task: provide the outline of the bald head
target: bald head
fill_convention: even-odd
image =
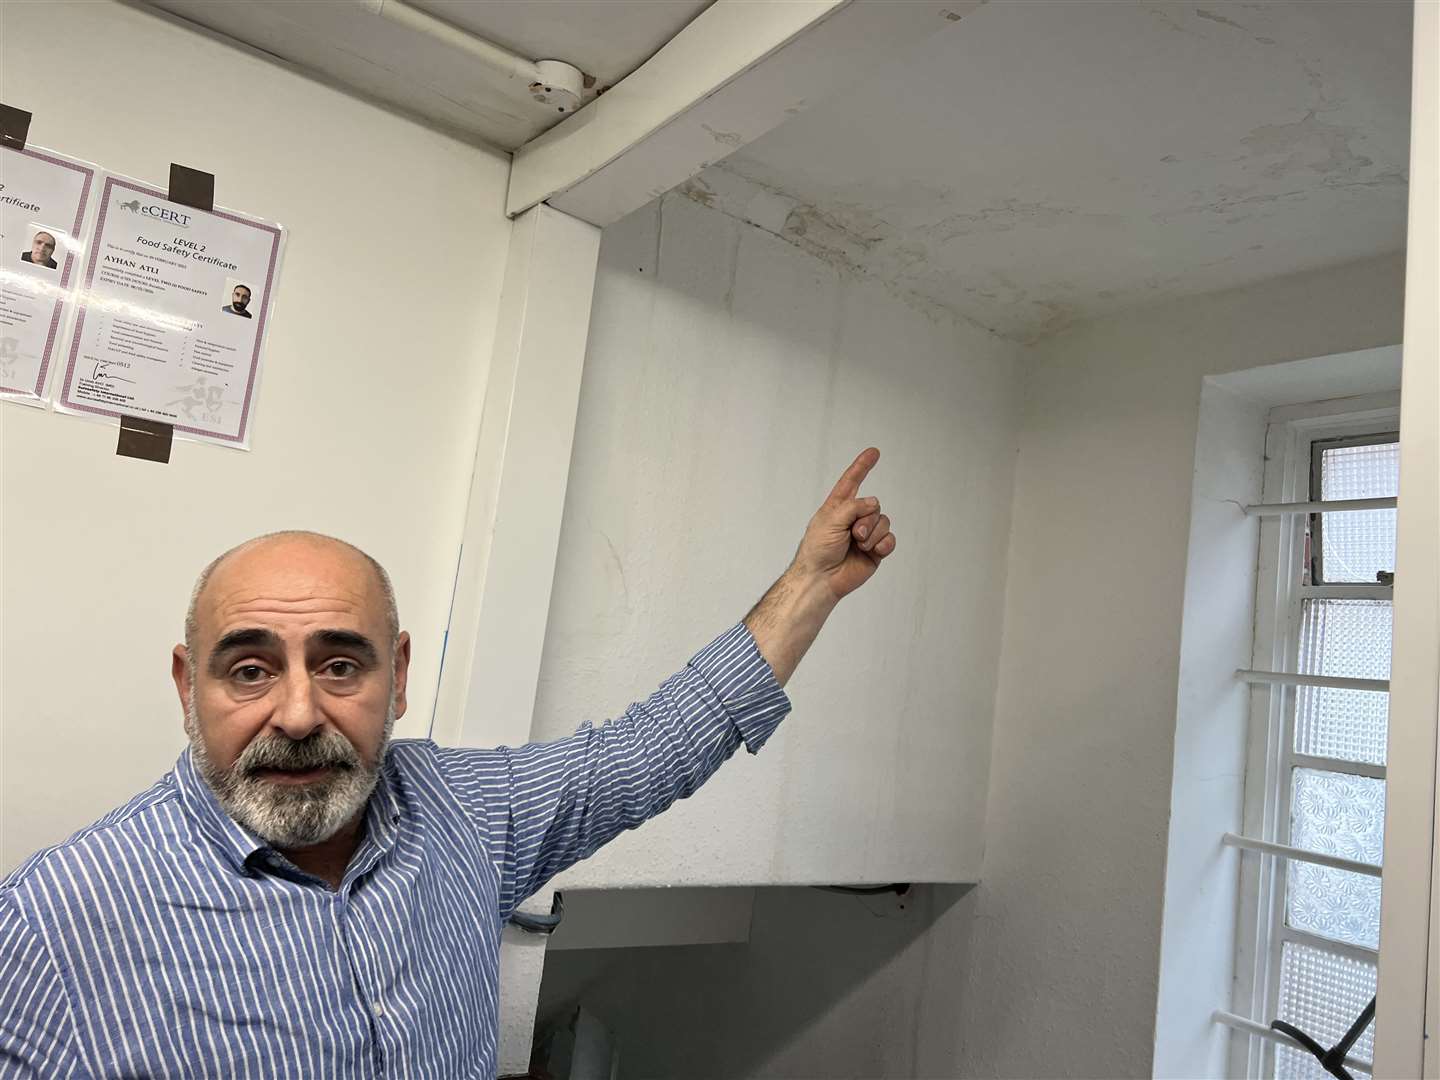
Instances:
[[[405,713],[410,638],[399,630],[393,591],[387,573],[366,553],[335,538],[308,532],[281,532],[256,538],[228,551],[205,568],[195,586],[186,620],[186,643],[172,650],[172,669],[196,768],[232,818],[284,850],[304,848],[352,833],[378,778],[394,722]]]
[[[237,579],[242,583],[255,574],[273,575],[277,572],[294,576],[319,569],[323,572],[332,569],[350,582],[359,595],[369,594],[378,603],[389,649],[394,649],[399,633],[398,609],[392,584],[387,572],[374,558],[355,546],[331,536],[303,530],[287,530],[266,534],[246,541],[224,552],[203,569],[193,588],[185,622],[185,642],[193,660],[197,646],[200,613],[215,578],[222,587]]]

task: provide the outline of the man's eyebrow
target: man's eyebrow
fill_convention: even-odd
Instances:
[[[308,639],[308,644],[340,649],[352,652],[367,663],[372,664],[378,662],[379,654],[377,648],[369,638],[364,635],[354,631],[335,629],[324,629],[312,633]]]
[[[225,655],[236,650],[260,647],[277,647],[280,638],[271,631],[260,628],[244,628],[228,632],[219,639],[211,653],[210,666],[212,673],[223,674],[223,662]]]

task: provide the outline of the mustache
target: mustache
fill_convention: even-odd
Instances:
[[[352,744],[337,732],[314,733],[302,740],[293,740],[281,735],[254,740],[238,757],[232,771],[251,777],[263,769],[307,770],[315,768],[330,767],[349,770],[361,766],[360,756]]]

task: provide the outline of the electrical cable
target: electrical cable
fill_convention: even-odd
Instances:
[[[553,896],[551,914],[545,915],[528,913],[516,910],[510,917],[508,922],[525,932],[550,936],[563,920],[564,909],[563,894],[557,890]]]
[[[1338,1080],[1353,1080],[1352,1074],[1345,1069],[1344,1062],[1354,1044],[1374,1019],[1376,1012],[1376,998],[1372,997],[1369,1003],[1339,1042],[1327,1050],[1311,1037],[1293,1025],[1281,1020],[1272,1021],[1270,1027],[1294,1039],[1319,1060],[1322,1067]]]

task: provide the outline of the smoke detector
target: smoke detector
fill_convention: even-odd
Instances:
[[[535,62],[538,78],[528,85],[533,100],[553,108],[558,112],[568,114],[580,107],[584,76],[581,70],[570,64],[556,60],[540,60]]]

